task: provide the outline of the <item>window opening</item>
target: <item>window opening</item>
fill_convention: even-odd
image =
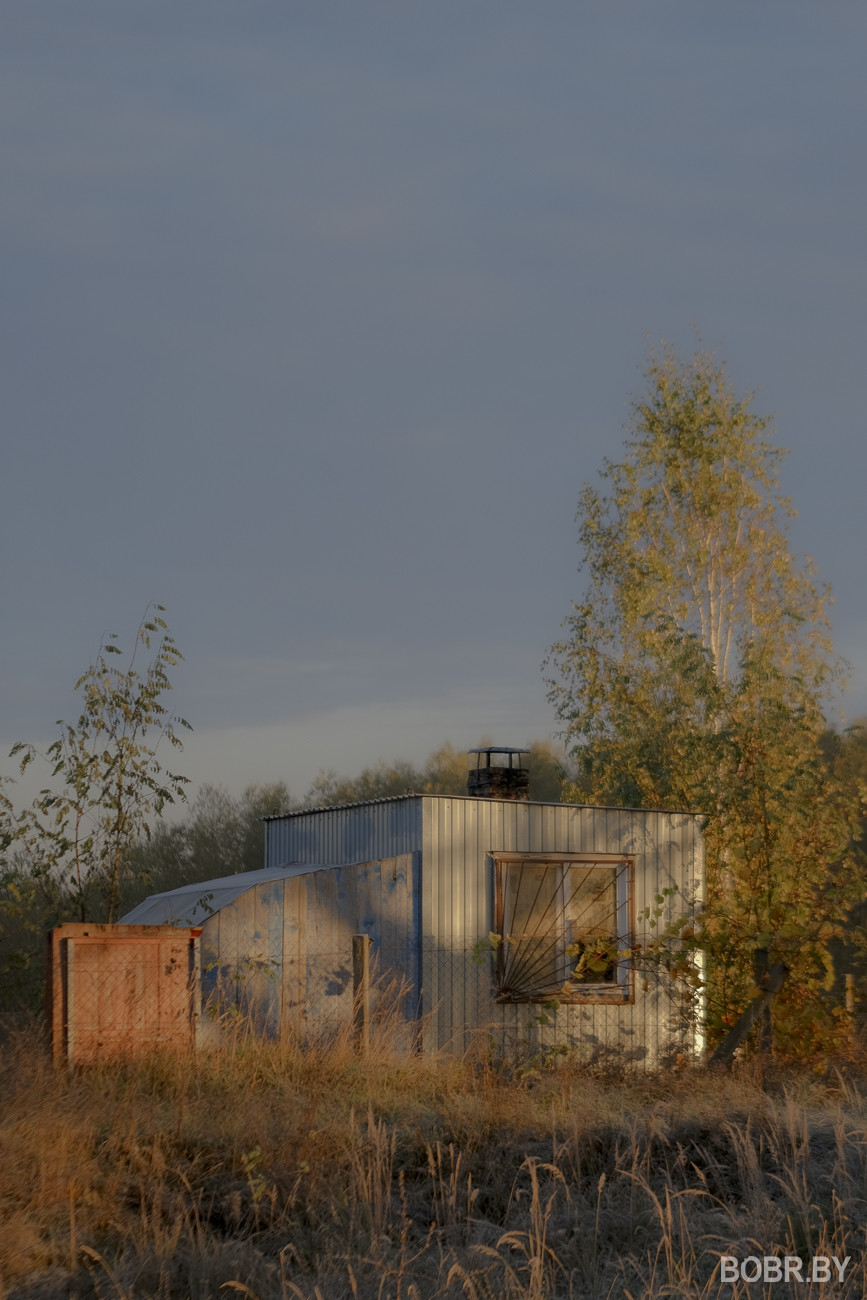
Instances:
[[[552,859],[497,857],[496,862],[498,956],[497,960],[498,998],[504,1001],[535,1001],[557,998],[564,1001],[625,1000],[629,994],[629,963],[624,951],[630,947],[632,864],[629,860],[575,857]]]

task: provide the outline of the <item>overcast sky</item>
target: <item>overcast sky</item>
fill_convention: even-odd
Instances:
[[[863,603],[865,434],[867,12],[862,3],[523,0],[164,3],[4,0],[0,46],[0,256],[2,260],[2,741],[51,739],[54,719],[76,713],[72,685],[110,629],[128,646],[147,602],[160,601],[187,662],[174,675],[173,704],[196,728],[182,761],[195,783],[285,780],[301,795],[322,766],[350,772],[381,758],[421,759],[446,738],[463,748],[483,734],[508,745],[555,733],[540,664],[581,586],[574,514],[580,484],[621,448],[630,399],[640,394],[648,342],[718,349],[738,390],[759,389],[755,410],[775,416],[778,443],[790,449],[783,481],[799,512],[791,538],[833,586],[835,645],[853,664],[847,714],[867,713],[867,620]]]

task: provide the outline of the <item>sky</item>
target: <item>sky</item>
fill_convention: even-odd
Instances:
[[[867,620],[863,604],[865,431],[867,10],[859,3],[736,0],[713,6],[689,0],[340,2],[4,0],[0,52],[0,309],[2,386],[0,755],[18,738],[47,744],[57,719],[77,716],[73,686],[109,630],[128,648],[148,602],[160,602],[186,661],[174,672],[171,705],[195,727],[180,761],[194,788],[283,780],[300,796],[323,767],[349,774],[381,759],[421,760],[439,744],[521,743],[557,734],[541,664],[582,585],[574,514],[580,486],[619,453],[650,348],[666,340],[685,356],[712,348],[788,450],[782,484],[798,511],[790,539],[832,586],[835,646],[852,664],[844,716],[867,714]]]

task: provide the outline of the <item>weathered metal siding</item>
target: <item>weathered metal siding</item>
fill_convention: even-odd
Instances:
[[[548,1025],[538,1024],[539,1007],[529,1003],[497,1004],[492,997],[492,962],[473,960],[473,947],[494,928],[494,854],[501,852],[535,852],[619,854],[634,859],[633,904],[635,942],[646,943],[654,933],[639,916],[667,886],[678,890],[668,910],[674,916],[690,909],[703,891],[703,858],[699,819],[685,814],[487,800],[428,798],[424,799],[422,899],[422,970],[423,1010],[427,1017],[426,1046],[431,1050],[463,1050],[481,1029],[503,1045],[540,1050],[560,1042],[586,1047],[588,1054],[603,1050],[618,1050],[626,1060],[654,1065],[675,1052],[691,1046],[685,1021],[677,1019],[679,1008],[666,982],[650,971],[647,990],[642,977],[634,978],[634,1000],[628,1004],[565,1004],[547,1013]]]
[[[654,933],[640,918],[665,888],[678,887],[668,915],[687,913],[703,892],[703,857],[699,818],[687,814],[434,796],[415,796],[295,815],[266,822],[266,864],[329,862],[356,863],[416,853],[413,890],[421,893],[407,937],[415,926],[415,955],[420,961],[421,1006],[425,1019],[425,1046],[431,1050],[462,1051],[479,1032],[490,1033],[501,1046],[534,1051],[565,1042],[585,1048],[588,1054],[612,1049],[629,1060],[653,1066],[673,1053],[692,1047],[690,1033],[668,981],[658,979],[652,970],[633,976],[633,1001],[619,1004],[569,1004],[547,1013],[548,1024],[537,1023],[541,1008],[531,1003],[499,1004],[493,1000],[491,962],[473,960],[473,948],[494,929],[494,853],[617,853],[634,860],[632,907],[636,922],[633,939],[644,944]],[[308,912],[310,935],[320,922]],[[389,964],[383,950],[381,966]],[[367,921],[375,916],[374,902]]]
[[[254,886],[211,916],[202,926],[202,980],[204,1001],[216,1010],[248,1016],[256,1028],[272,1036],[293,1031],[306,1040],[350,1024],[353,1016],[352,935],[359,932],[371,935],[380,971],[398,973],[405,983],[402,1015],[415,1024],[419,992],[418,895],[419,855],[403,854],[380,860],[323,869]]]
[[[291,815],[265,820],[265,867],[276,867],[288,863],[329,863],[342,865],[390,858],[418,850],[421,846],[422,800],[420,796]]]

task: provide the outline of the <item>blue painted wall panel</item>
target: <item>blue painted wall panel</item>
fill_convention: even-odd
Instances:
[[[265,823],[265,866],[279,866],[289,862],[347,864],[379,860],[413,852],[421,847],[422,796],[418,796],[268,819]]]

